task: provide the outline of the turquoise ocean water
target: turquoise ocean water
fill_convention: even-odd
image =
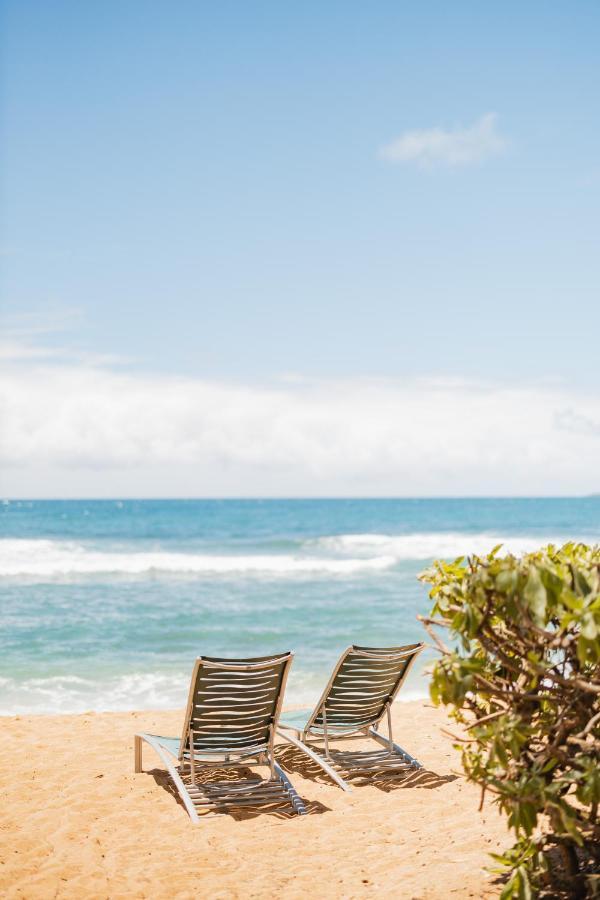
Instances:
[[[288,704],[314,701],[340,652],[349,644],[398,645],[424,637],[416,616],[430,608],[426,589],[415,577],[432,559],[488,550],[501,540],[511,552],[534,549],[547,541],[585,540],[596,544],[600,534],[600,497],[569,499],[90,501],[11,501],[0,507],[0,714],[182,707],[193,661],[197,654],[250,656],[290,649],[297,651],[288,690]],[[407,686],[405,699],[426,694],[427,683],[420,666]]]

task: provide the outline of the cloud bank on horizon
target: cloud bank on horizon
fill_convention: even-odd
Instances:
[[[281,378],[258,384],[144,373],[67,357],[49,362],[42,349],[36,362],[23,348],[0,365],[0,467],[3,471],[2,494],[7,497],[218,496],[496,495],[589,493],[599,488],[594,476],[600,451],[600,399],[557,384],[507,384],[443,378]]]
[[[406,131],[394,140],[380,148],[379,157],[391,163],[415,163],[422,168],[431,168],[435,166],[457,167],[480,163],[491,157],[502,154],[508,148],[508,141],[497,131],[497,115],[491,112],[484,115],[469,127],[457,127],[450,130],[437,127],[431,129]]]

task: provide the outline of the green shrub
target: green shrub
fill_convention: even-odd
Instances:
[[[499,556],[499,546],[486,557],[461,558],[451,563],[438,562],[418,577],[432,585],[430,596],[435,601],[430,618],[423,619],[441,654],[434,666],[431,687],[432,701],[448,706],[454,719],[466,728],[466,737],[459,742],[466,778],[482,787],[482,796],[491,793],[517,837],[514,847],[496,858],[508,875],[502,898],[533,897],[544,885],[558,886],[570,896],[599,896],[600,829],[597,818],[600,788],[600,549],[571,543],[559,548],[551,546],[523,557]],[[438,636],[437,625],[448,632],[450,647]]]

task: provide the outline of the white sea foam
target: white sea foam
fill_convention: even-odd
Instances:
[[[494,533],[479,533],[471,534],[459,532],[432,532],[401,535],[361,533],[323,537],[314,542],[317,547],[330,552],[345,553],[349,552],[367,558],[372,557],[374,553],[392,557],[397,561],[408,560],[425,560],[437,558],[451,559],[464,555],[485,554],[498,544],[502,544],[502,553],[511,553],[516,554],[535,551],[549,543],[560,545],[573,538],[563,537],[545,537],[526,535],[514,536],[504,536]]]
[[[74,542],[40,540],[2,539],[0,543],[0,577],[22,577],[34,580],[40,578],[57,579],[81,576],[100,576],[107,575],[128,576],[134,578],[165,575],[202,576],[240,574],[275,577],[290,577],[325,574],[335,576],[345,576],[365,571],[382,570],[395,564],[394,556],[380,555],[363,558],[338,558],[283,554],[225,555],[155,551],[149,552],[111,551],[107,552],[90,549]]]
[[[43,714],[74,714],[88,712],[172,709],[183,708],[187,699],[190,675],[190,671],[173,673],[138,672],[93,679],[70,675],[56,675],[44,678],[33,678],[21,681],[11,678],[0,678],[0,715]],[[329,671],[317,671],[295,670],[286,690],[285,707],[313,707],[329,675]],[[412,679],[398,698],[404,701],[424,698],[427,694],[427,682],[422,677]]]
[[[296,554],[247,553],[243,555],[187,552],[112,550],[107,551],[90,548],[76,542],[39,539],[0,539],[0,578],[22,578],[30,581],[74,579],[92,577],[112,577],[134,579],[176,577],[199,578],[217,576],[240,576],[278,578],[298,578],[316,576],[350,576],[364,572],[384,571],[406,560],[423,561],[436,558],[450,559],[463,555],[488,553],[496,544],[502,544],[501,553],[520,553],[533,551],[550,542],[560,545],[570,538],[564,536],[542,537],[529,535],[505,536],[494,533],[431,532],[400,535],[361,533],[322,537],[305,542]]]
[[[33,678],[22,681],[10,678],[0,678],[0,715],[81,713],[88,711],[121,711],[141,709],[166,709],[180,707],[185,704],[189,682],[189,674],[143,673],[132,673],[108,678],[88,679],[73,675],[59,675],[43,678]]]

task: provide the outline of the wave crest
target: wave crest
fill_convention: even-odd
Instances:
[[[0,539],[0,579],[20,579],[32,583],[100,578],[137,580],[167,578],[245,577],[294,579],[316,577],[345,577],[387,570],[404,561],[422,562],[436,558],[451,559],[461,556],[488,553],[496,544],[502,544],[501,553],[521,553],[533,551],[550,542],[561,544],[573,538],[524,535],[503,536],[493,533],[430,532],[401,535],[362,533],[325,536],[299,543],[294,553],[248,552],[244,554],[153,550],[89,548],[77,542],[42,539]]]
[[[492,533],[436,532],[401,535],[370,533],[345,534],[320,538],[313,542],[315,546],[331,552],[359,554],[366,557],[376,553],[392,556],[396,560],[428,560],[436,558],[450,559],[475,554],[481,555],[489,553],[495,545],[502,544],[502,552],[517,554],[535,551],[549,543],[561,544],[573,539],[568,537],[520,535],[504,536]]]
[[[186,701],[189,685],[190,672],[133,672],[94,679],[71,674],[24,679],[0,678],[0,715],[59,714],[76,714],[109,711],[115,712],[182,709]],[[285,706],[314,706],[330,671],[300,669],[293,673],[286,691]],[[427,686],[420,677],[411,679],[408,686],[401,694],[400,699],[406,701],[427,697]]]
[[[283,554],[266,554],[226,555],[155,551],[124,551],[120,552],[92,550],[74,542],[61,542],[46,540],[20,540],[0,539],[0,578],[55,579],[86,576],[122,576],[134,578],[176,575],[192,577],[239,575],[249,575],[275,577],[291,577],[317,575],[345,576],[365,571],[382,570],[395,564],[394,556],[380,555],[368,558],[336,558]]]

